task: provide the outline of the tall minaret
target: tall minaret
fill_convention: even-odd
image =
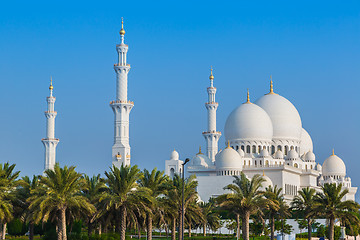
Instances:
[[[52,77],[51,80],[49,88],[50,92],[50,96],[48,97],[47,98],[47,111],[45,111],[45,115],[47,120],[47,125],[46,138],[42,139],[45,149],[45,161],[44,170],[50,169],[54,169],[54,167],[56,160],[56,148],[59,141],[59,139],[55,138],[55,119],[57,115],[57,113],[54,109],[54,104],[56,100],[57,99],[53,96],[53,92]]]
[[[118,54],[118,63],[114,65],[114,69],[116,73],[116,100],[109,103],[114,113],[114,144],[112,148],[112,162],[114,166],[120,168],[121,164],[124,163],[124,165],[130,165],[130,155],[129,132],[129,115],[134,103],[127,100],[127,94],[128,74],[131,66],[127,62],[127,57],[128,45],[124,44],[124,39],[125,31],[123,27],[123,19],[122,21],[122,27],[120,31],[120,37],[121,43],[116,45],[116,49]]]
[[[218,150],[218,141],[221,135],[221,132],[216,131],[216,112],[218,105],[218,104],[215,100],[216,89],[213,85],[213,83],[214,77],[212,72],[213,70],[211,66],[211,74],[209,78],[210,80],[210,87],[207,88],[208,96],[208,101],[205,105],[208,113],[208,130],[202,133],[206,141],[207,145],[207,154],[210,159],[214,162],[215,160],[215,155],[217,154]]]

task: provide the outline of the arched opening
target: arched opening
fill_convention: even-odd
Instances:
[[[310,166],[312,170],[313,168],[312,164],[311,166]]]
[[[171,168],[170,171],[170,178],[172,179],[174,176],[175,172],[174,168]]]
[[[305,165],[305,169],[307,172],[308,168],[307,165]]]
[[[246,148],[246,153],[250,153],[250,145],[247,145]]]
[[[268,166],[269,166],[269,162],[270,161],[266,160],[265,165]]]
[[[275,152],[275,146],[273,144],[271,147],[271,154],[274,154]]]
[[[260,153],[262,148],[261,147],[259,144],[258,149],[259,154]]]
[[[295,162],[294,167],[298,168],[298,164],[296,163]]]
[[[285,150],[284,154],[287,155],[288,153],[289,147],[287,146],[285,146]]]
[[[254,144],[252,147],[252,153],[256,153],[256,146]]]
[[[241,147],[241,148],[245,153],[245,148],[243,144]]]
[[[246,160],[244,160],[244,166],[246,166]]]
[[[255,166],[257,166],[257,161],[255,159]]]
[[[240,149],[239,148],[238,144],[236,147],[236,150]]]
[[[279,145],[277,146],[277,150],[278,150],[282,151],[282,147],[283,146]]]

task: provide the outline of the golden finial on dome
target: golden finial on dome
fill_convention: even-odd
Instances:
[[[247,102],[245,103],[252,103],[250,101],[249,90],[248,88],[247,91]]]
[[[122,21],[121,20],[122,27],[120,31],[120,35],[124,36],[125,35],[125,31],[123,26],[123,17],[122,18],[121,17]]]
[[[209,77],[210,80],[213,80],[214,78],[213,73],[213,69],[211,65],[211,75]]]
[[[274,94],[273,87],[272,75],[270,75],[270,90],[269,94]]]
[[[334,147],[332,150],[332,156],[336,155],[335,154],[334,151]]]
[[[230,148],[230,141],[228,139],[227,143],[227,147],[225,148]]]
[[[202,154],[201,150],[201,146],[199,146],[199,150],[198,154]]]
[[[262,176],[265,176],[264,169],[263,172]]]
[[[53,90],[52,80],[52,76],[51,76],[49,89],[52,90]]]

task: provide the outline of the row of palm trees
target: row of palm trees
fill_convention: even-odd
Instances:
[[[308,236],[311,240],[312,225],[315,218],[327,218],[329,223],[329,239],[334,240],[334,226],[336,218],[344,225],[360,225],[358,215],[359,205],[353,201],[342,201],[347,192],[341,185],[325,184],[318,193],[312,188],[302,188],[289,206],[284,199],[281,188],[269,186],[263,191],[262,186],[264,180],[261,175],[256,175],[250,179],[243,173],[239,176],[234,176],[233,183],[223,187],[228,192],[204,204],[198,201],[196,176],[191,176],[183,180],[180,176],[176,175],[171,179],[156,168],[151,171],[146,170],[142,171],[136,166],[129,166],[113,167],[105,173],[105,179],[99,175],[91,177],[77,172],[73,166],[61,168],[57,163],[53,170],[46,170],[43,176],[25,177],[19,179],[19,171],[15,171],[15,165],[6,164],[0,164],[0,239],[5,239],[6,225],[15,217],[20,218],[29,225],[29,240],[33,239],[35,224],[50,222],[56,225],[57,240],[68,240],[67,226],[81,219],[87,226],[88,236],[92,235],[95,231],[99,234],[110,231],[120,234],[120,239],[124,240],[127,229],[135,229],[140,239],[142,230],[146,230],[147,239],[152,239],[153,227],[164,229],[167,235],[171,231],[171,239],[176,240],[176,233],[182,237],[183,229],[187,227],[190,238],[192,229],[202,228],[205,237],[207,229],[216,230],[221,226],[219,211],[225,211],[227,216],[235,216],[237,227],[237,237],[240,238],[240,224],[242,231],[243,240],[249,240],[249,218],[261,219],[264,232],[266,219],[269,223],[271,240],[274,240],[275,222],[279,220],[283,222],[294,213],[307,221],[308,225]],[[182,188],[184,187],[184,220],[185,226],[182,226]]]
[[[263,220],[263,226],[265,226],[265,219],[269,219],[270,230],[271,234],[269,238],[274,239],[275,225],[275,220],[283,221],[287,218],[291,216],[291,213],[306,220],[308,227],[308,239],[311,240],[312,225],[315,218],[326,218],[329,223],[329,239],[334,240],[334,226],[336,218],[344,226],[360,225],[358,212],[360,207],[359,204],[351,200],[343,200],[348,191],[347,189],[343,189],[342,185],[330,184],[326,184],[321,187],[321,191],[317,192],[312,188],[307,187],[300,190],[289,206],[285,201],[281,188],[269,186],[263,192],[261,189],[264,180],[260,175],[256,175],[249,180],[243,172],[240,176],[234,176],[234,180],[232,184],[227,185],[224,189],[231,191],[218,197],[217,200],[220,206],[234,213],[237,217],[237,223],[239,224],[239,217],[241,217],[242,223],[242,234],[244,240],[249,240],[249,221],[251,216],[255,216]]]
[[[0,213],[1,239],[5,238],[6,226],[13,217],[18,217],[29,224],[29,239],[33,239],[34,231],[34,225],[40,223],[51,222],[56,225],[57,240],[68,240],[67,226],[80,219],[86,223],[89,237],[95,230],[99,235],[103,231],[113,231],[120,234],[120,238],[124,240],[127,228],[136,229],[140,238],[142,228],[146,230],[147,239],[152,239],[153,227],[165,229],[167,234],[171,229],[171,238],[175,240],[177,227],[180,231],[178,234],[181,236],[181,211],[182,189],[184,184],[184,199],[185,223],[190,235],[193,228],[203,226],[206,235],[206,228],[215,230],[220,226],[218,213],[213,210],[215,206],[214,202],[210,203],[198,203],[197,182],[194,175],[183,181],[177,174],[173,179],[169,179],[163,171],[159,171],[155,168],[151,172],[147,170],[142,171],[136,166],[129,166],[113,167],[105,173],[105,178],[101,178],[100,175],[90,177],[77,172],[74,167],[60,167],[57,163],[53,170],[46,170],[43,176],[34,176],[31,180],[28,176],[18,179],[20,173],[15,171],[15,165],[6,164],[0,164]]]

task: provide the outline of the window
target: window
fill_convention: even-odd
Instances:
[[[254,144],[252,147],[252,153],[256,153],[256,146]]]
[[[278,150],[282,151],[282,147],[283,146],[279,145],[277,146],[277,150]]]
[[[255,167],[257,165],[257,161],[255,159]]]
[[[170,178],[172,179],[174,176],[175,172],[174,168],[171,168],[170,171]]]
[[[290,147],[286,146],[285,145],[285,150],[284,154],[287,155],[288,153],[288,148]]]
[[[260,154],[261,150],[261,146],[258,146],[258,151]]]
[[[250,153],[250,146],[248,144],[246,147],[246,153]]]
[[[239,148],[238,144],[236,147],[236,150],[240,149]]]
[[[275,152],[275,146],[272,146],[271,149],[271,154],[274,154]]]
[[[269,166],[269,161],[267,159],[265,164],[267,165],[265,166]]]
[[[295,162],[294,167],[298,168],[298,164],[296,163]]]

